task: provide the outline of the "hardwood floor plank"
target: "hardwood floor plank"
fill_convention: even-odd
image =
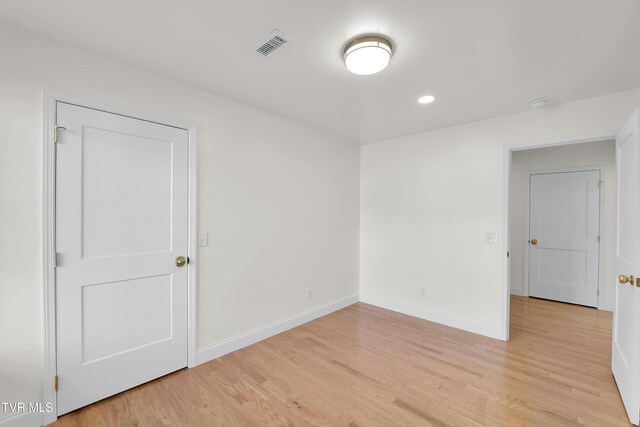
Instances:
[[[511,340],[506,343],[360,303],[354,305],[195,368],[182,370],[61,417],[54,425],[68,427],[97,426],[486,426],[629,426],[628,420],[610,370],[612,314],[589,308],[543,300],[511,296]]]

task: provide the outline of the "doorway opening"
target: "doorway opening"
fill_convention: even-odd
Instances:
[[[575,360],[581,358],[596,371],[602,373],[602,383],[591,382],[588,386],[596,390],[614,387],[615,381],[609,376],[615,287],[616,240],[616,142],[612,137],[583,142],[509,151],[509,261],[508,265],[509,301],[509,338],[519,345],[536,349],[548,355],[543,364],[550,374],[578,387],[583,387],[580,378],[586,373],[584,366],[575,366]],[[615,395],[610,404],[620,408],[623,404]]]
[[[605,278],[615,277],[615,213],[616,207],[615,142],[612,138],[584,143],[520,150],[511,153],[510,224],[511,249],[510,258],[510,294],[523,297],[533,297],[581,305],[612,311],[616,284]]]
[[[542,341],[557,342],[565,340],[570,342],[577,336],[588,335],[587,329],[595,327],[600,335],[610,334],[616,284],[610,278],[615,277],[616,193],[616,146],[614,138],[600,138],[578,143],[569,143],[513,150],[509,151],[509,267],[508,271],[509,293],[509,328],[512,339],[531,336],[530,329],[533,323]],[[607,354],[611,340],[596,340],[591,344],[599,349],[598,353]]]

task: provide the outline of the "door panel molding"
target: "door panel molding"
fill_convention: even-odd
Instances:
[[[57,364],[56,353],[55,259],[56,237],[55,198],[56,180],[56,156],[55,137],[56,103],[61,102],[182,129],[188,131],[188,210],[187,214],[188,228],[188,255],[187,304],[188,308],[187,321],[187,356],[188,367],[196,367],[196,333],[197,225],[197,174],[196,125],[157,115],[106,104],[86,98],[60,92],[43,90],[43,120],[42,195],[43,213],[42,219],[43,235],[42,246],[43,288],[42,301],[43,323],[43,402],[52,402],[54,411],[44,414],[44,425],[56,421],[58,411],[55,384],[56,368]]]
[[[530,230],[530,201],[531,191],[530,184],[532,176],[537,175],[578,172],[597,171],[600,173],[600,180],[604,182],[607,179],[604,165],[587,166],[555,169],[547,169],[535,170],[527,172],[523,191],[525,203],[524,235],[525,237],[524,241],[523,296],[529,297],[530,245],[528,242]],[[600,243],[599,248],[598,271],[598,287],[599,291],[597,308],[602,309],[611,310],[604,302],[604,293],[601,288],[605,282],[603,264],[603,260]],[[607,196],[603,185],[600,190],[600,195],[599,206],[600,210],[599,221],[599,232],[601,243],[604,239],[605,227],[605,201]]]

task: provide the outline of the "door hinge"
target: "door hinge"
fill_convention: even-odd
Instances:
[[[598,188],[600,189],[602,188],[602,184],[605,182],[601,180],[599,181],[598,182]]]
[[[58,392],[59,390],[59,378],[56,374],[55,379],[55,391]]]
[[[58,267],[59,261],[59,253],[55,252],[53,256],[53,266],[54,268]]]
[[[66,130],[66,127],[57,125],[55,126],[54,127],[54,143],[58,143],[59,141],[58,131],[61,130]]]
[[[597,242],[600,243],[601,241],[601,237],[599,234],[597,237]]]
[[[597,296],[601,295],[600,294],[600,290],[598,288],[597,290]]]

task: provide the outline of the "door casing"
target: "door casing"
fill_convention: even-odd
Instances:
[[[574,172],[595,171],[599,171],[601,183],[606,180],[605,173],[605,168],[602,164],[596,166],[540,170],[528,172],[524,190],[525,209],[524,232],[525,239],[524,248],[524,267],[523,296],[529,297],[529,274],[530,252],[530,246],[527,242],[529,238],[530,230],[530,183],[532,175]],[[604,306],[604,295],[602,291],[602,283],[605,283],[601,245],[599,246],[598,269],[598,289],[599,291],[597,309],[612,309]],[[606,195],[603,185],[600,190],[600,196],[599,205],[600,209],[599,222],[599,233],[601,241],[604,240],[605,226],[605,207],[604,203]]]
[[[42,383],[43,391],[42,402],[52,402],[53,412],[43,413],[43,424],[49,424],[57,419],[57,399],[55,387],[56,365],[56,321],[55,286],[56,220],[55,215],[56,163],[55,136],[56,103],[59,101],[84,107],[176,127],[187,130],[189,135],[188,150],[188,255],[189,259],[188,270],[188,304],[187,359],[189,368],[196,366],[196,335],[197,243],[198,239],[197,220],[197,189],[196,126],[169,118],[121,107],[109,105],[73,95],[44,89],[43,98],[43,122],[42,193],[43,215],[42,219],[43,235],[42,245],[43,249],[42,265],[43,271],[43,378]]]

